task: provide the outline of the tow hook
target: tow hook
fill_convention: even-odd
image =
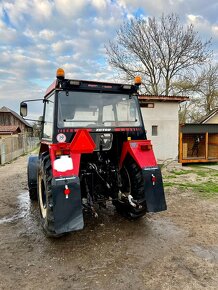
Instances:
[[[91,206],[91,211],[94,217],[97,218],[98,218],[98,214],[94,208],[95,207]]]
[[[119,191],[118,195],[118,199],[121,200],[122,200],[122,197],[125,202],[127,198],[129,203],[132,207],[140,209],[142,208],[142,204],[141,206],[136,200],[135,201],[131,194],[126,195],[120,191]]]
[[[128,195],[128,200],[131,206],[136,207],[137,206],[136,203],[133,202],[133,197],[130,195]]]
[[[142,207],[142,206],[138,204],[136,200],[135,201],[131,195],[128,195],[128,198],[129,204],[135,208],[138,207],[140,210]]]

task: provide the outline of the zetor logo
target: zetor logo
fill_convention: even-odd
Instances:
[[[103,128],[101,129],[96,129],[96,131],[111,131],[111,128]]]

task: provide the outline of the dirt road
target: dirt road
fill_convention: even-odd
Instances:
[[[95,219],[87,216],[85,222],[85,229],[57,240],[49,240],[43,234],[39,222],[37,204],[30,204],[27,191],[26,170],[26,155],[10,164],[0,167],[0,289],[102,289],[147,289],[152,290],[165,289],[218,289],[218,198],[205,199],[199,196],[197,192],[187,188],[182,189],[174,186],[167,186],[166,191],[168,211],[154,215],[150,214],[138,221],[127,221],[115,212],[112,206],[105,210],[101,210],[99,218]],[[193,180],[193,173],[179,176],[184,184],[189,180]],[[218,175],[214,175],[213,181],[218,179]]]

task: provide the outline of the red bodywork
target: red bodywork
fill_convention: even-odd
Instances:
[[[131,154],[130,155],[136,162],[139,166],[140,168],[157,166],[157,163],[152,148],[151,141],[149,140],[134,140],[130,141],[123,142],[123,146],[119,165],[121,169],[124,160],[125,160],[127,154]]]
[[[79,130],[78,130],[74,138],[71,143],[64,143],[50,144],[49,149],[52,167],[52,172],[54,177],[62,177],[73,176],[71,175],[77,176],[79,175],[80,159],[82,153],[92,153],[94,150],[96,146],[92,138],[88,132],[88,130],[83,129]],[[62,155],[70,155],[71,158],[73,163],[73,169],[62,172],[55,170],[53,165],[55,160],[56,160],[57,156],[61,156]]]
[[[89,133],[87,129],[78,130],[74,138],[71,143],[64,143],[50,144],[49,147],[50,154],[52,166],[52,172],[54,177],[58,177],[77,176],[79,175],[80,162],[81,154],[84,153],[93,153],[96,146],[92,138]],[[136,161],[140,168],[151,167],[158,166],[152,149],[151,140],[133,140],[131,141],[124,141],[119,166],[122,167],[123,162],[128,154]],[[71,157],[73,164],[73,169],[62,172],[55,170],[53,165],[58,156],[62,155],[68,155]]]

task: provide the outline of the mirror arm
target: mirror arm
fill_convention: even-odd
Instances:
[[[40,98],[42,99],[31,99],[22,101],[21,104],[24,103],[34,101],[44,101],[44,99]]]
[[[32,119],[30,119],[23,117],[24,120],[37,122],[42,124],[46,122],[38,120]]]

